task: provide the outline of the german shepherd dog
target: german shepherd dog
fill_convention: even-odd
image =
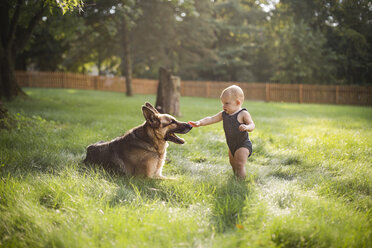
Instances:
[[[191,125],[187,123],[177,121],[173,116],[166,114],[160,114],[150,103],[146,102],[142,107],[143,114],[146,121],[141,125],[130,130],[122,136],[116,138],[108,142],[98,142],[87,147],[87,154],[84,163],[98,164],[102,165],[104,169],[131,176],[141,176],[151,178],[165,178],[162,174],[162,170],[166,156],[166,152],[168,145],[167,141],[171,141],[177,144],[183,144],[185,141],[177,136],[176,133],[184,134],[188,132],[192,129]]]

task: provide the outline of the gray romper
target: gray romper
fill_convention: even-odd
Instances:
[[[231,153],[234,157],[235,151],[242,147],[246,147],[250,152],[250,157],[252,153],[252,144],[249,138],[248,132],[244,131],[243,132],[239,130],[239,126],[244,123],[240,123],[237,119],[237,117],[241,111],[248,111],[244,108],[238,112],[232,115],[230,115],[223,111],[222,113],[223,121],[223,126],[225,133],[227,143]]]

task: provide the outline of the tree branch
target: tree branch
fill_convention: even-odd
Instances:
[[[14,35],[15,37],[16,28],[19,20],[20,14],[20,9],[23,3],[23,0],[17,0],[16,9],[13,15],[12,19],[10,23],[10,27],[6,41],[5,45],[6,43],[7,48],[9,48],[12,46]]]
[[[43,14],[46,9],[45,1],[42,1],[39,9],[31,19],[27,28],[23,33],[22,31],[23,36],[18,39],[17,37],[18,44],[17,45],[17,50],[22,51],[25,47],[28,42],[33,31],[37,24],[40,20],[41,19]]]

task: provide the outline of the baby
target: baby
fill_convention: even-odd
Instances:
[[[244,108],[242,106],[244,99],[244,94],[242,90],[239,86],[233,85],[223,90],[220,97],[223,107],[223,111],[220,112],[213,116],[207,117],[195,122],[191,121],[189,122],[192,126],[196,127],[209,125],[223,120],[223,126],[229,150],[229,160],[235,176],[240,179],[244,179],[246,176],[245,164],[248,158],[252,153],[252,144],[249,138],[248,132],[253,132],[255,125],[248,111]]]

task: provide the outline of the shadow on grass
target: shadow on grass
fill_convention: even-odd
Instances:
[[[164,180],[135,177],[124,177],[119,177],[114,180],[118,187],[115,197],[111,200],[110,205],[115,205],[135,203],[160,203],[179,208],[186,208],[202,201],[214,192],[214,186],[196,182],[187,178],[172,180]]]
[[[225,232],[231,229],[236,228],[238,224],[242,223],[244,218],[243,214],[243,210],[249,199],[252,198],[253,192],[253,185],[252,187],[253,180],[248,179],[244,181],[239,181],[232,177],[226,181],[226,184],[222,184],[216,189],[214,202],[213,209],[213,213],[212,222],[218,232]]]
[[[161,188],[160,180],[151,179],[139,178],[124,176],[118,176],[114,178],[115,183],[120,187],[117,188],[115,196],[111,199],[110,204],[112,207],[116,205],[126,204],[130,204],[136,201],[147,202],[156,199],[166,201],[166,196],[160,188]]]

